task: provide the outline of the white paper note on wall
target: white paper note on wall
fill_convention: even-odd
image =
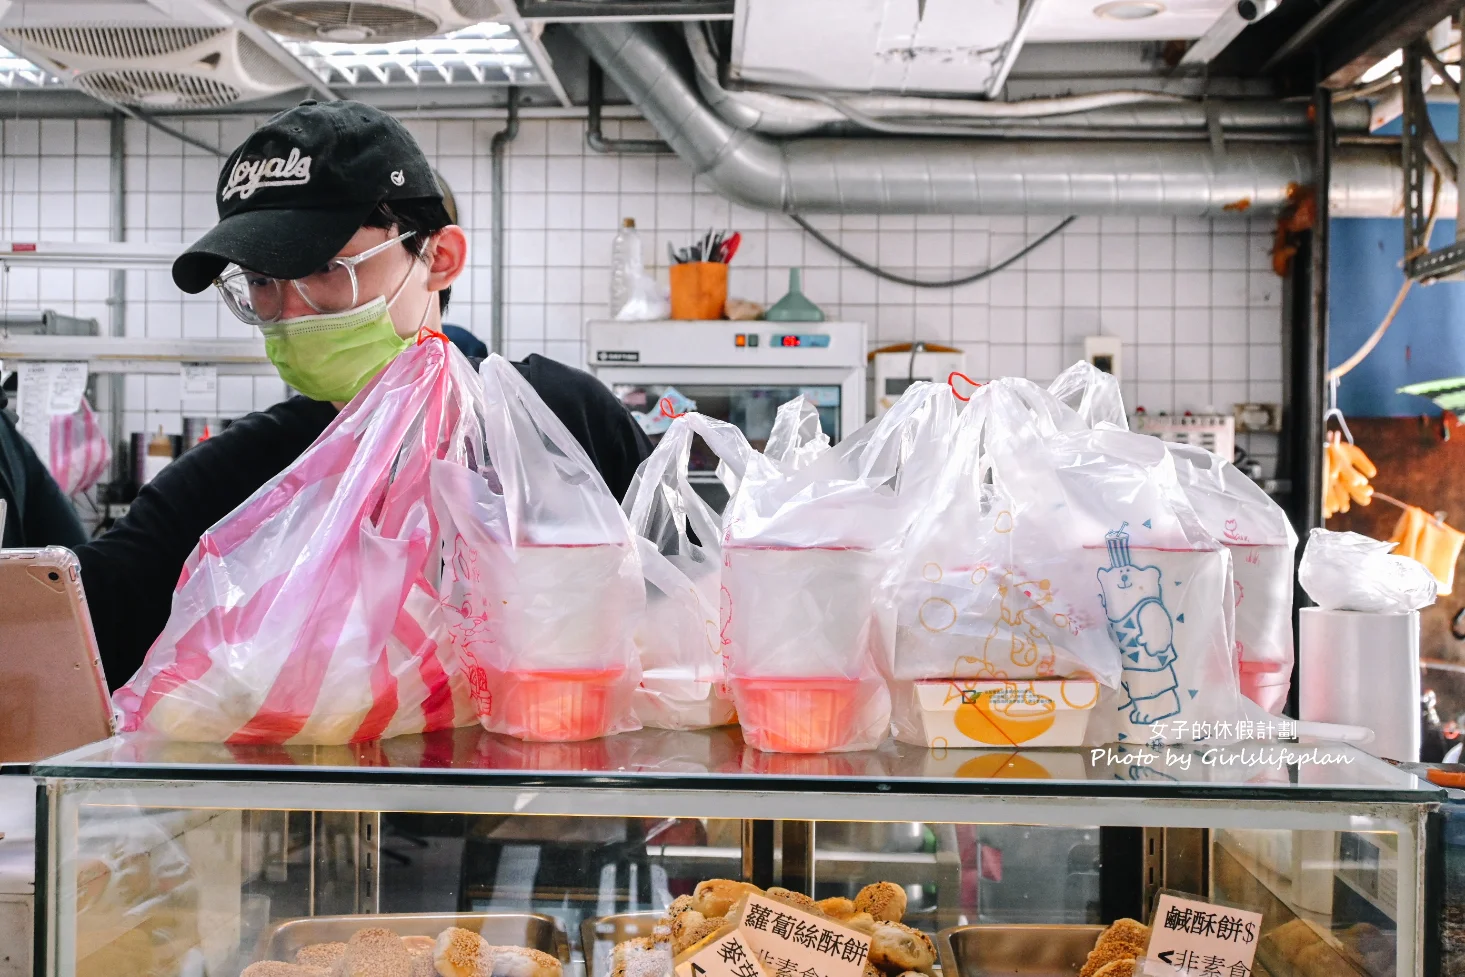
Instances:
[[[184,415],[192,417],[213,417],[218,411],[218,377],[217,368],[211,365],[183,364],[181,368],[181,410]]]
[[[84,396],[88,375],[87,363],[82,362],[49,363],[51,368],[50,387],[48,402],[48,412],[51,416],[72,414],[78,410]]]
[[[26,362],[18,365],[17,411],[20,431],[48,467],[50,463],[50,424],[52,416],[67,415],[78,410],[85,392],[88,370],[85,362],[53,362],[33,363]]]
[[[20,432],[32,446],[41,459],[49,466],[50,426],[49,406],[51,386],[52,363],[20,363],[18,370],[18,380],[16,406]]]

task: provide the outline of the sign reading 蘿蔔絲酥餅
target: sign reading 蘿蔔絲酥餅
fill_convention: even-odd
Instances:
[[[757,894],[751,894],[746,898],[739,920],[739,930],[756,955],[768,977],[861,977],[870,950],[870,938],[864,934],[835,922]]]

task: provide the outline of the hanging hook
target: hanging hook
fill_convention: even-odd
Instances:
[[[1354,444],[1354,438],[1347,424],[1345,417],[1337,405],[1337,396],[1341,377],[1330,377],[1328,379],[1328,393],[1329,405],[1323,416],[1323,426],[1326,433],[1329,420],[1336,419],[1343,435],[1349,444]]]
[[[1329,421],[1336,418],[1342,434],[1349,444],[1353,444],[1354,440],[1343,413],[1335,407],[1334,407],[1325,412],[1323,420],[1325,432]]]

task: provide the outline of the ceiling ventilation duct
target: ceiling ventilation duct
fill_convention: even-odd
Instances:
[[[111,103],[144,108],[219,108],[236,102],[268,96],[299,86],[300,82],[289,68],[227,22],[208,22],[202,15],[194,24],[167,18],[150,6],[124,2],[112,3],[64,4],[40,3],[14,4],[0,18],[0,42],[86,93]]]
[[[279,35],[303,40],[342,43],[380,43],[425,38],[464,28],[494,18],[499,12],[494,0],[263,0],[247,7],[251,22]]]
[[[781,141],[733,126],[709,109],[653,27],[624,23],[582,23],[573,28],[579,40],[685,162],[724,196],[754,208],[789,213],[942,213],[1064,215],[1271,216],[1314,178],[1311,144],[1229,142],[1220,153],[1207,142],[1170,142],[966,139],[948,138],[806,138]],[[1400,214],[1402,189],[1397,151],[1388,147],[1340,146],[1335,156],[1331,199],[1335,216],[1387,216]],[[1453,212],[1453,188],[1449,189],[1441,212]]]

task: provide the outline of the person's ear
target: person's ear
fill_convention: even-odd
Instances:
[[[447,225],[434,234],[428,257],[430,272],[427,287],[429,291],[438,292],[451,286],[467,266],[467,241],[465,232],[459,225]]]

